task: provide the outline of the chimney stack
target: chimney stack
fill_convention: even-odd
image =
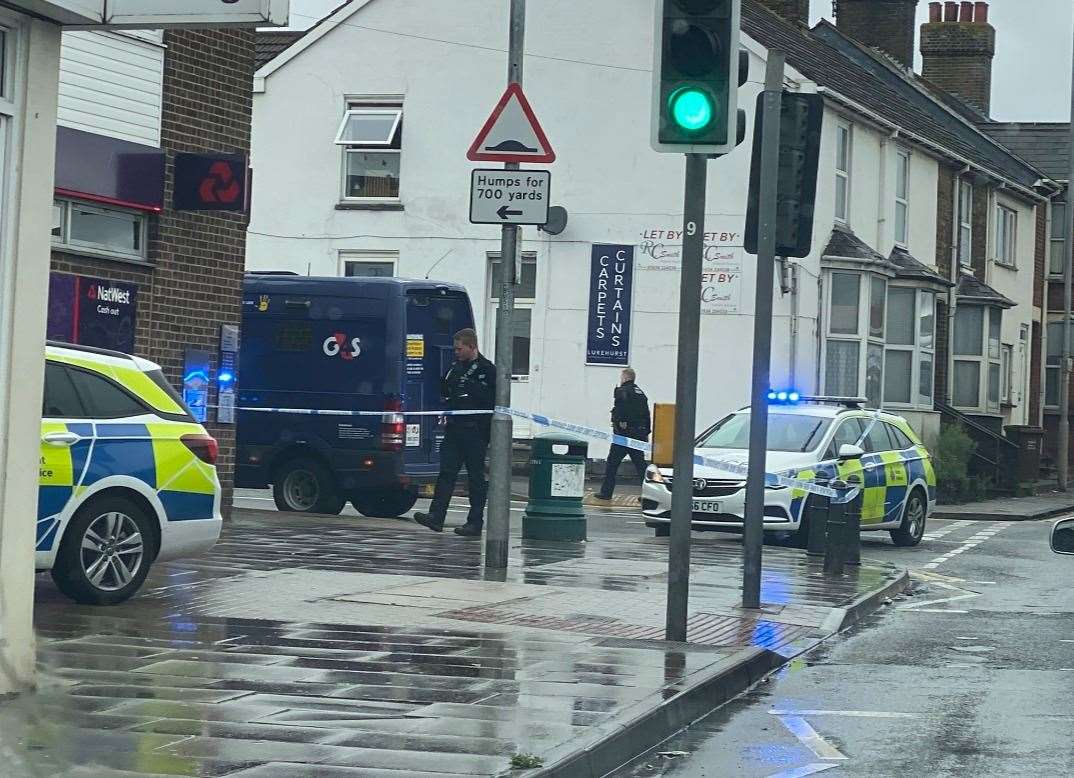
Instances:
[[[908,69],[913,69],[917,0],[838,0],[836,6],[837,26],[840,31],[867,46],[877,48],[887,53]]]
[[[921,26],[921,51],[923,58],[923,76],[941,88],[988,116],[990,111],[992,76],[992,63],[995,51],[996,31],[988,22],[989,4],[985,2],[930,2],[929,22]]]
[[[809,22],[810,0],[760,0],[760,3],[765,6],[778,15],[789,21],[798,23],[808,26]]]

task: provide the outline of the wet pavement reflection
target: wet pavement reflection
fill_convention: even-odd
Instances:
[[[886,582],[892,570],[867,567],[833,583],[799,552],[766,549],[765,609],[760,616],[737,609],[741,576],[740,546],[695,540],[689,634],[692,646],[662,643],[667,540],[644,538],[597,539],[581,545],[514,541],[507,574],[487,579],[482,562],[482,544],[420,531],[404,523],[368,526],[354,520],[237,512],[216,549],[200,558],[158,565],[139,596],[122,606],[96,609],[74,605],[59,595],[45,575],[39,579],[36,597],[40,682],[39,692],[0,703],[0,749],[5,775],[406,776],[494,775],[508,772],[515,753],[554,754],[569,749],[639,706],[657,706],[703,672],[752,644],[792,654],[824,637],[819,628],[831,610]]]

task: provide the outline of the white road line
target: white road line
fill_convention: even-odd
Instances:
[[[931,600],[905,605],[898,606],[897,610],[916,610],[928,606],[952,602],[981,596],[979,593],[971,592],[946,598]]]
[[[971,537],[962,545],[932,560],[921,567],[926,570],[933,570],[954,557],[973,549],[985,541],[993,537],[1007,527],[1007,525],[997,525],[981,531]]]
[[[974,521],[967,521],[965,522],[957,522],[941,528],[927,532],[923,535],[923,539],[936,540],[954,532],[958,529],[970,527],[978,523]]]
[[[827,710],[821,709],[799,710],[786,710],[774,709],[769,711],[771,715],[800,717],[809,716],[835,716],[869,718],[916,718],[916,714],[897,712],[851,710]]]
[[[966,614],[970,611],[956,609],[934,608],[922,608],[911,611],[915,613],[934,613],[957,614]]]
[[[790,769],[768,776],[768,778],[803,778],[807,776],[832,769],[839,765],[832,763],[812,763],[799,767]]]
[[[779,717],[784,726],[820,759],[831,760],[847,760],[846,756],[829,743],[814,730],[805,719],[797,716],[784,716]]]

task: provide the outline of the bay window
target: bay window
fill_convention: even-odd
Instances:
[[[933,292],[907,287],[894,287],[889,288],[884,378],[884,404],[931,407],[933,402],[933,374],[934,354],[935,296]]]
[[[953,396],[953,402],[956,407],[974,411],[992,413],[998,412],[1000,404],[1001,351],[1000,336],[1002,309],[965,303],[959,305],[955,313]]]

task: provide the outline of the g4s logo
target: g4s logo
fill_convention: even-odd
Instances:
[[[354,337],[348,341],[347,336],[343,333],[335,333],[324,340],[322,347],[323,351],[326,356],[333,357],[338,355],[345,360],[352,360],[358,357],[361,352],[361,341],[359,337]]]

